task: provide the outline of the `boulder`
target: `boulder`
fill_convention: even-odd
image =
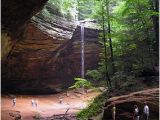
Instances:
[[[99,90],[102,92],[104,92],[108,89],[105,87],[99,87]]]
[[[133,112],[134,108],[133,108],[135,104],[137,105],[140,111],[141,117],[142,117],[143,112],[144,102],[147,102],[148,105],[150,110],[150,116],[149,118],[154,120],[159,118],[159,89],[157,88],[153,88],[155,89],[149,89],[137,92],[131,93],[130,94],[121,96],[113,97],[107,100],[105,104],[105,108],[103,118],[105,120],[107,119],[110,120],[112,116],[111,114],[111,110],[113,106],[114,103],[116,107],[116,120],[131,120],[133,117]]]
[[[79,94],[83,94],[81,95],[85,94],[85,89],[83,88],[77,88],[77,90],[76,88],[74,92]],[[76,93],[76,95],[77,95],[77,94]],[[78,96],[79,96],[79,95],[78,94]]]
[[[21,120],[21,115],[19,111],[10,111],[9,114],[13,119],[14,117],[14,120]]]

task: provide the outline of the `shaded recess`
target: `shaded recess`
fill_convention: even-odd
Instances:
[[[41,10],[47,1],[48,0],[2,0],[1,3],[1,10],[2,10],[1,14],[1,18],[2,30],[4,30],[10,33],[10,35],[14,36],[18,36],[24,28],[25,23],[35,14]]]

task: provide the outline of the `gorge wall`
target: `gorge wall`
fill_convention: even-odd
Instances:
[[[16,38],[11,37],[12,45],[6,54],[6,57],[2,58],[2,92],[16,93],[33,94],[53,93],[58,92],[71,85],[74,81],[74,77],[80,77],[81,60],[80,33],[80,27],[76,25],[75,21],[69,21],[58,15],[54,13],[47,17],[43,12],[39,12],[39,13],[33,16],[30,20],[25,23],[25,27],[23,32],[20,37]],[[86,28],[85,31],[85,69],[94,69],[97,65],[99,60],[99,56],[100,48],[98,44],[98,30]],[[3,51],[7,50],[4,47]]]

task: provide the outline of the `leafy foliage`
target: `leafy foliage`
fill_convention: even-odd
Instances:
[[[112,78],[112,82],[115,88],[115,89],[126,88],[131,86],[135,84],[136,82],[135,77],[133,75],[129,75],[126,73],[122,71],[118,72],[116,72],[114,76]]]
[[[76,11],[77,2],[74,0],[49,0],[47,4],[42,11],[43,15],[48,16],[48,17],[52,15],[50,14],[55,14],[62,17],[66,18],[68,20],[72,20],[76,19],[75,16],[76,18],[77,10]]]
[[[106,45],[107,49],[106,52],[107,58],[105,58],[105,49],[102,49],[101,55],[100,55],[102,59],[99,64],[99,68],[95,71],[94,69],[93,72],[89,71],[88,71],[87,75],[88,75],[94,79],[103,79],[103,78],[105,74],[105,59],[107,59],[107,69],[110,76],[112,76],[112,68],[111,64],[112,64],[110,52],[109,47],[110,47],[108,39],[110,37],[112,37],[112,43],[114,59],[114,62],[116,69],[117,72],[123,71],[127,73],[131,73],[131,70],[136,75],[137,73],[149,68],[153,70],[155,65],[157,65],[158,57],[156,57],[157,51],[155,46],[156,46],[157,41],[155,36],[156,32],[152,29],[155,28],[155,22],[157,21],[154,21],[153,17],[158,17],[158,13],[155,9],[154,1],[146,0],[140,0],[142,1],[136,0],[95,0],[94,2],[94,6],[91,6],[91,13],[90,17],[96,19],[98,23],[102,26],[103,26],[103,12],[105,16],[104,17],[105,21],[104,22],[106,28],[107,24],[107,20],[108,22],[110,19],[111,24],[111,28],[112,32],[106,34],[106,43],[103,43],[103,39],[104,33],[100,33],[99,37],[99,41],[102,46]],[[105,9],[109,6],[109,10],[110,14],[109,16],[105,13],[107,13],[107,9]],[[100,74],[101,78],[99,76]],[[119,80],[118,78],[117,81]]]
[[[87,71],[86,75],[90,77],[95,80],[100,80],[98,79],[102,78],[102,74],[97,70],[87,70]]]
[[[81,120],[88,120],[88,118],[95,116],[102,112],[104,104],[106,100],[106,96],[107,92],[104,92],[104,93],[95,98],[92,102],[91,101],[87,108],[84,109],[77,114],[78,119]]]
[[[102,50],[100,54],[101,60],[99,63],[99,67],[95,70],[88,70],[86,75],[93,80],[106,80],[110,78],[116,79],[117,74],[122,76],[117,77],[117,81],[123,77],[121,70],[128,74],[132,72],[136,74],[132,75],[138,77],[138,73],[140,73],[146,69],[154,69],[154,67],[158,65],[158,58],[157,56],[158,52],[158,48],[156,47],[158,43],[157,37],[154,29],[156,29],[158,21],[156,21],[156,17],[157,19],[159,14],[156,8],[156,4],[155,4],[157,0],[152,1],[150,0],[91,0],[49,0],[50,7],[55,10],[52,11],[48,8],[44,9],[43,13],[50,17],[51,12],[56,12],[65,18],[71,20],[76,18],[78,13],[78,20],[83,20],[87,18],[95,19],[103,31],[99,35],[99,42],[101,46]],[[77,80],[74,87],[82,87],[85,81]],[[114,75],[114,71],[119,72]],[[113,65],[114,63],[115,70],[113,70]],[[128,77],[124,80],[128,81]],[[107,72],[109,77],[107,79]],[[114,80],[112,80],[112,81],[114,85]],[[112,45],[112,51],[111,48],[111,43]],[[110,41],[111,37],[113,39]]]
[[[75,79],[75,84],[69,88],[77,88],[75,89],[80,88],[84,88],[89,89],[87,88],[92,88],[92,86],[90,82],[85,79],[81,78],[75,78],[74,81]]]

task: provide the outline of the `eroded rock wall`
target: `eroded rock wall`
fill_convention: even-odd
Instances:
[[[76,25],[68,21],[62,20],[64,19],[57,16],[50,24],[50,20],[41,15],[37,15],[27,26],[23,35],[23,37],[15,46],[12,51],[12,52],[3,67],[4,72],[2,83],[4,85],[1,87],[6,89],[5,90],[18,92],[39,93],[50,93],[54,92],[63,87],[67,86],[67,83],[69,83],[70,73],[65,71],[71,71],[65,69],[70,69],[66,62],[69,62],[67,57],[69,53],[68,48],[71,44],[71,39],[74,29],[75,31]],[[63,75],[65,78],[62,79]],[[66,83],[65,85],[62,83]]]
[[[45,10],[43,10],[37,13],[37,12],[44,4],[46,0],[34,1],[34,2],[29,0],[28,2],[25,1],[21,7],[18,3],[15,10],[7,12],[6,16],[3,13],[3,20],[2,18],[3,27],[8,31],[10,38],[8,42],[8,37],[3,44],[1,44],[5,45],[3,51],[2,63],[2,92],[32,94],[52,93],[61,91],[65,88],[72,85],[74,81],[74,77],[80,77],[81,73],[81,54],[80,29],[74,21],[68,20],[62,16],[59,12],[56,12],[54,8],[52,8],[48,2],[43,9],[49,9],[49,15],[45,13]],[[97,66],[99,59],[99,53],[100,49],[97,41],[98,39],[98,30],[94,29],[85,28],[85,70],[89,69],[93,69]],[[13,2],[6,0],[7,4],[10,3],[16,5],[16,0],[12,1]],[[4,11],[11,6],[2,5]],[[19,12],[17,18],[14,14]],[[22,9],[24,6],[24,12]],[[5,17],[8,15],[9,18]],[[32,14],[34,16],[31,18]],[[13,35],[17,37],[13,37]],[[6,46],[4,43],[6,42]],[[33,3],[33,5],[30,4]]]
[[[70,86],[74,81],[74,77],[80,77],[81,72],[81,50],[80,31],[80,27],[77,27],[73,21],[68,21],[58,16],[53,15],[51,18],[49,18],[40,13],[32,18],[28,24],[23,34],[23,37],[16,43],[11,52],[9,56],[5,62],[2,66],[3,73],[2,76],[2,92],[24,93],[29,94],[33,94],[52,93],[61,91],[66,87]],[[98,39],[98,30],[90,29],[85,28],[85,69],[93,69],[97,66],[99,58],[99,53],[100,49],[97,41]]]
[[[98,42],[98,38],[100,30],[87,28],[84,28],[84,64],[85,72],[87,72],[87,70],[95,69],[98,65],[98,63],[100,59],[99,55],[100,51],[100,46]],[[71,55],[70,53],[69,57],[73,64],[72,63],[72,68],[73,66],[75,73],[74,71],[75,76],[81,77],[81,38],[80,40],[81,36],[81,30],[80,26],[78,26],[73,35],[72,40],[73,40],[71,50]]]
[[[24,28],[25,28],[25,23],[34,15],[43,8],[43,7],[47,1],[48,0],[24,0],[26,1],[18,0],[2,0],[1,11],[2,9],[2,17],[1,21],[2,25],[2,30],[7,30],[8,33],[13,36],[18,36],[22,33]]]

